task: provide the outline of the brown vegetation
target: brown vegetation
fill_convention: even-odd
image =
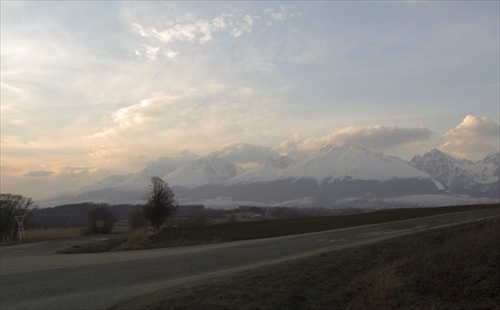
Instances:
[[[64,254],[72,254],[91,253],[108,252],[124,243],[127,239],[111,239],[107,240],[88,244],[82,245],[76,245],[72,247],[60,251],[57,253]]]
[[[234,222],[211,225],[196,225],[184,227],[168,227],[150,238],[151,242],[150,247],[178,246],[225,242],[300,234],[359,226],[387,222],[465,211],[488,208],[498,208],[498,205],[464,206],[460,206],[433,208],[390,209],[352,215],[302,218],[266,220],[247,222]]]
[[[270,220],[264,220],[248,222],[237,222],[208,225],[183,225],[179,227],[168,227],[144,240],[141,244],[136,240],[131,242],[125,247],[120,248],[128,250],[205,244],[274,237],[300,234],[330,230],[365,225],[395,221],[442,214],[488,208],[498,208],[499,204],[494,205],[463,206],[432,208],[391,209],[353,215]],[[88,253],[89,249],[84,248],[102,249],[113,250],[91,244],[81,246],[81,253]],[[79,253],[74,249],[68,253]],[[110,244],[106,240],[102,243]]]
[[[498,218],[418,233],[368,245],[334,251],[241,273],[235,276],[212,280],[202,285],[173,289],[147,296],[119,305],[114,309],[499,309],[500,300],[500,223]]]
[[[111,250],[113,251],[132,250],[143,249],[148,247],[150,243],[150,238],[154,233],[154,232],[145,228],[139,228],[141,229],[136,229],[131,232],[128,237],[125,241],[116,247]]]
[[[26,241],[30,242],[39,241],[59,239],[72,238],[79,237],[83,236],[84,228],[80,227],[76,228],[61,228],[39,229],[26,230]]]

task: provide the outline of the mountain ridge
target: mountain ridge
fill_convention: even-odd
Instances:
[[[128,193],[144,191],[152,176],[161,176],[178,194],[180,201],[192,203],[221,199],[227,202],[293,203],[293,202],[333,204],[340,199],[395,197],[407,195],[464,195],[472,197],[486,197],[498,199],[499,184],[499,153],[490,155],[475,163],[471,161],[457,159],[436,149],[422,155],[415,155],[409,162],[395,156],[384,155],[350,145],[345,144],[339,146],[327,145],[302,157],[293,159],[287,156],[274,155],[265,160],[245,169],[229,158],[235,154],[225,151],[222,159],[215,153],[205,157],[187,156],[182,160],[163,157],[149,165],[136,174],[113,175],[103,179],[73,195],[75,199],[84,197],[92,201],[92,192],[96,194],[96,199],[103,200],[107,191],[115,198],[120,196],[132,198]],[[256,150],[249,145],[236,145],[241,149]],[[65,198],[72,199],[70,195]]]
[[[457,159],[434,148],[433,150],[421,156],[416,154],[409,163],[420,169],[425,171],[448,188],[453,189],[459,187],[464,187],[473,186],[477,184],[487,184],[495,182],[500,179],[499,175],[500,157],[499,153],[488,155],[484,159],[474,162],[464,159]]]

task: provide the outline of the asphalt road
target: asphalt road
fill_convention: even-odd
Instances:
[[[209,245],[107,253],[62,255],[53,253],[72,245],[95,241],[95,238],[51,241],[0,248],[0,309],[104,309],[126,300],[165,288],[244,270],[324,251],[390,238],[417,231],[499,215],[499,209],[491,209],[459,213],[331,231],[301,235]]]

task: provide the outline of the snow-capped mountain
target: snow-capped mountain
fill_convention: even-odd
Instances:
[[[422,156],[417,155],[409,162],[417,168],[427,172],[435,179],[440,182],[450,191],[458,193],[463,193],[475,196],[481,195],[490,196],[498,196],[500,175],[499,170],[499,164],[500,158],[498,153],[488,156],[482,160],[475,162],[463,159],[457,159],[434,148],[431,152],[427,153]]]
[[[272,181],[277,180],[283,178],[283,176],[287,167],[294,163],[293,159],[287,156],[283,156],[276,158],[270,158],[266,161],[239,174],[230,180],[229,180],[228,184],[248,183],[257,182],[261,182]]]
[[[466,160],[458,160],[436,149],[422,156],[416,155],[410,163],[397,157],[378,154],[368,150],[349,145],[336,146],[328,145],[303,157],[293,159],[287,156],[280,156],[275,152],[266,148],[240,144],[225,146],[222,151],[200,158],[193,154],[177,157],[163,157],[138,172],[125,175],[112,175],[71,195],[60,197],[59,201],[66,200],[71,202],[94,201],[113,203],[141,202],[146,187],[150,182],[151,177],[158,176],[165,180],[173,189],[181,203],[204,203],[208,201],[224,201],[229,203],[295,204],[310,203],[324,205],[347,199],[361,199],[365,201],[376,199],[389,199],[411,195],[415,198],[419,195],[460,195],[468,197],[487,197],[495,199],[499,196],[499,154],[491,155],[476,163]],[[268,158],[246,169],[239,167],[245,158],[253,158],[263,159],[267,153]],[[258,154],[253,157],[248,154]]]
[[[490,155],[483,159],[475,163],[471,161],[463,159],[457,159],[434,148],[431,152],[427,153],[422,156],[417,155],[409,162],[417,168],[427,172],[448,188],[472,186],[476,184],[488,184],[500,180],[499,166],[500,158],[499,153]]]
[[[136,175],[132,173],[124,175],[113,175],[106,177],[92,185],[83,187],[79,192],[80,193],[91,191],[102,190],[100,189],[112,188],[120,186],[125,183],[128,179],[135,177]]]
[[[470,186],[474,184],[474,178],[469,174],[468,169],[472,162],[465,160],[460,160],[453,157],[442,152],[437,149],[433,149],[432,151],[421,156],[419,155],[415,155],[410,162],[414,166],[419,169],[428,173],[447,188],[458,188]]]
[[[326,180],[330,182],[334,181],[347,179],[352,180],[370,180],[385,181],[393,179],[406,179],[410,178],[423,179],[431,179],[431,176],[427,173],[417,169],[405,161],[399,158],[374,153],[368,150],[348,145],[336,146],[329,144],[301,160],[290,166],[284,174],[285,178],[289,177],[297,179],[302,177],[313,179],[320,183]]]
[[[336,146],[329,144],[317,151],[295,161],[286,156],[275,159],[272,158],[261,164],[244,172],[230,180],[230,184],[274,181],[278,180],[307,178],[315,181],[319,184],[343,180],[370,180],[385,181],[393,179],[432,179],[429,174],[414,167],[407,162],[399,158],[377,154],[367,150],[349,145]]]
[[[144,188],[150,184],[152,176],[164,176],[174,171],[180,167],[199,158],[199,156],[188,151],[184,151],[179,156],[167,157],[162,157],[153,162],[137,173],[132,173],[124,175],[114,175],[107,177],[92,185],[82,188],[78,193],[83,193],[89,191],[95,191],[112,188],[118,189],[122,191],[135,190],[144,190]]]
[[[470,166],[469,170],[473,177],[475,182],[483,184],[489,184],[494,182],[498,182],[500,178],[500,153],[495,153],[497,154],[492,154],[479,161],[475,163]]]
[[[249,144],[245,143],[233,143],[226,145],[219,150],[212,152],[209,156],[216,156],[216,157],[230,161],[236,164],[239,163],[245,163],[252,162],[256,163],[265,162],[269,158],[277,157],[280,155],[270,147],[266,147],[262,146]]]
[[[199,156],[193,153],[187,152],[182,152],[181,156],[173,157],[163,157],[154,162],[146,167],[142,170],[136,175],[120,186],[126,189],[137,189],[144,188],[150,184],[152,177],[157,176],[164,176],[195,160],[199,158]]]
[[[207,183],[202,186],[194,188],[175,188],[180,196],[188,200],[201,201],[208,199],[215,199],[223,197],[227,200],[274,204],[304,202],[322,204],[328,204],[335,200],[357,197],[367,198],[376,197],[396,197],[404,195],[437,194],[443,187],[431,177],[428,173],[421,171],[399,158],[377,154],[367,150],[348,145],[339,146],[327,145],[321,149],[295,161],[288,157],[273,158],[241,173],[226,182],[220,183]]]
[[[162,177],[166,182],[172,186],[176,185],[192,188],[208,184],[217,184],[229,180],[237,175],[239,171],[237,167],[232,163],[226,160],[213,156],[209,156],[191,162],[184,165],[172,172]]]

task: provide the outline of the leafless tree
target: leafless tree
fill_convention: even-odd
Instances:
[[[165,221],[174,215],[177,206],[176,203],[175,195],[166,182],[158,177],[153,177],[147,191],[145,198],[147,202],[143,207],[144,216],[157,231]]]
[[[17,216],[21,216],[25,215],[24,222],[24,227],[29,227],[33,213],[36,208],[31,198],[20,195],[6,194],[0,194],[0,241],[4,240],[6,241],[11,240],[15,240],[18,234],[18,224],[15,218]]]

